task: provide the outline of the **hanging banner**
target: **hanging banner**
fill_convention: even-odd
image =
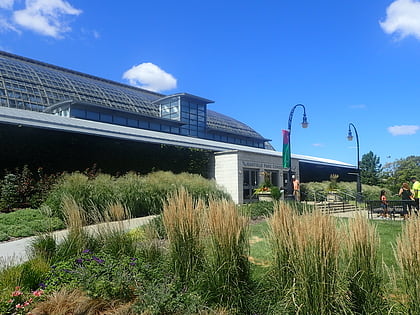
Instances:
[[[290,141],[290,132],[287,130],[282,130],[283,140],[283,168],[290,168],[291,166],[291,160]]]

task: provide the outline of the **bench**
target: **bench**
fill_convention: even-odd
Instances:
[[[393,220],[398,216],[403,216],[405,204],[409,212],[411,206],[412,214],[417,212],[414,201],[406,200],[388,200],[388,213]],[[383,211],[382,204],[380,200],[369,200],[365,201],[368,212],[368,217],[373,218],[375,214],[380,215],[384,212]]]

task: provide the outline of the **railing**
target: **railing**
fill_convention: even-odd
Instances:
[[[310,201],[312,200],[316,202],[326,201],[327,199],[328,193],[323,191],[324,192],[316,191],[307,191],[304,196],[306,200]],[[356,195],[350,193],[346,191],[339,190],[335,190],[334,193],[338,196],[339,196],[341,201],[347,201],[345,202],[352,201],[356,201]]]
[[[415,201],[407,200],[388,200],[387,205],[386,212],[384,209],[380,200],[366,200],[365,203],[368,210],[368,217],[373,218],[375,214],[382,215],[388,213],[393,220],[398,215],[404,216],[402,215],[406,214],[411,215],[413,214],[418,215],[418,204],[417,207]]]
[[[356,194],[353,194],[345,191],[337,190],[338,193],[341,197],[343,201],[356,201]]]

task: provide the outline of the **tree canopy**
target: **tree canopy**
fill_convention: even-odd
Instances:
[[[362,184],[373,185],[378,185],[380,182],[380,174],[382,166],[380,163],[380,158],[375,155],[372,151],[367,152],[369,153],[363,155],[360,164],[360,172],[361,180]]]
[[[401,186],[403,182],[410,183],[410,177],[417,177],[420,181],[420,156],[413,156],[408,157],[404,159],[400,159],[386,164],[385,165],[382,171],[382,178],[385,186],[395,193],[396,193]]]

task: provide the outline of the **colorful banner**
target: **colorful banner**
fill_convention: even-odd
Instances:
[[[282,130],[283,140],[283,168],[290,168],[291,166],[291,160],[290,141],[290,137],[289,133],[291,133],[287,130]]]

